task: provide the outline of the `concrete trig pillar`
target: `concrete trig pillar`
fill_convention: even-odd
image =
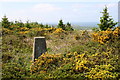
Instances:
[[[34,37],[33,51],[33,57],[32,59],[34,62],[36,58],[37,60],[39,56],[43,54],[41,53],[45,53],[47,51],[46,46],[46,42],[45,37]]]

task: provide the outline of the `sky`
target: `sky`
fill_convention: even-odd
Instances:
[[[105,6],[105,4],[108,8],[109,15],[116,21],[118,21],[118,2],[119,0],[86,0],[0,0],[0,21],[5,14],[8,17],[9,21],[13,21],[18,20],[18,21],[20,20],[24,22],[28,21],[28,20],[32,22],[36,22],[36,21],[40,23],[56,23],[61,19],[65,22],[72,22],[70,23],[77,22],[99,22],[100,18],[102,15],[102,13],[99,13],[103,11],[103,9]]]

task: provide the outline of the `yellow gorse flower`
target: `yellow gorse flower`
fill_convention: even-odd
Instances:
[[[120,28],[118,27],[114,29],[116,30],[112,31],[112,30],[108,28],[106,31],[102,31],[96,32],[92,34],[93,36],[93,40],[98,42],[102,44],[106,43],[107,42],[108,42],[113,39],[118,39],[116,38],[120,37]]]

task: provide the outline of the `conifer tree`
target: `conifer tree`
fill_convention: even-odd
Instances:
[[[21,21],[15,21],[15,25],[19,26],[20,27],[24,27],[24,23],[20,20]]]
[[[27,21],[25,25],[25,27],[30,28],[31,28],[29,21]]]
[[[71,25],[68,21],[66,25],[68,26],[72,26]]]
[[[44,28],[44,26],[41,22],[41,24],[39,24],[39,27]]]
[[[67,31],[73,31],[74,30],[69,22],[67,22],[65,29]]]
[[[56,27],[61,28],[64,30],[65,30],[65,25],[64,25],[62,20],[59,20],[58,26]]]
[[[5,15],[2,19],[2,27],[7,28],[9,28],[10,24],[10,22],[9,22],[7,17]]]
[[[107,28],[111,28],[110,29],[114,27],[117,23],[118,22],[114,22],[113,18],[109,18],[112,16],[109,16],[108,9],[105,5],[105,9],[104,7],[103,12],[100,12],[104,15],[101,17],[100,18],[100,24],[98,24],[98,25],[100,29],[100,30],[104,31],[102,30],[107,30]]]

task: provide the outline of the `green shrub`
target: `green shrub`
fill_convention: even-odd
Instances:
[[[9,79],[22,78],[29,78],[30,73],[29,68],[28,70],[23,62],[22,63],[22,64],[15,62],[10,62],[6,64],[2,64],[2,74],[3,80],[5,78]],[[24,65],[24,66],[23,67],[23,65]]]

